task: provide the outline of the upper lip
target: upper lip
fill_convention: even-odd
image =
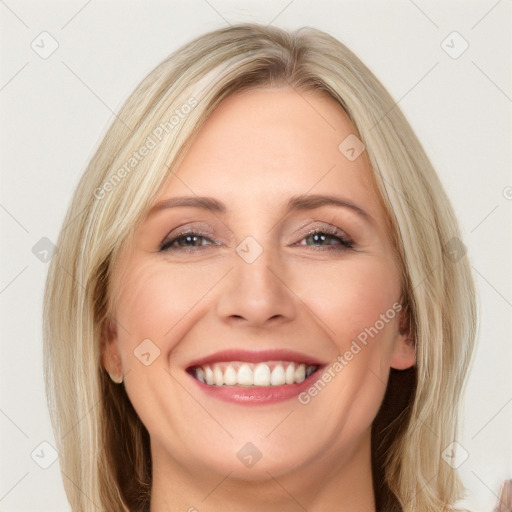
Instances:
[[[299,363],[303,363],[307,365],[323,366],[327,363],[321,361],[314,357],[296,351],[283,349],[272,349],[255,351],[251,351],[240,349],[226,349],[203,357],[190,362],[186,368],[190,368],[221,362],[237,361],[254,363],[270,361],[286,361]]]

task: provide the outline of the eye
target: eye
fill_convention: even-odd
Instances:
[[[203,233],[190,231],[188,232],[181,233],[169,239],[163,241],[160,247],[160,251],[188,251],[201,250],[201,248],[212,245],[219,245],[218,243],[214,242]]]
[[[353,247],[353,242],[340,230],[334,227],[327,226],[325,227],[312,230],[299,242],[294,245],[304,245],[312,247],[343,250]],[[193,252],[207,249],[213,245],[220,245],[220,243],[214,241],[204,233],[197,231],[186,231],[164,240],[161,245],[159,250],[162,252],[166,251],[179,252]]]
[[[353,242],[341,231],[334,227],[327,227],[320,229],[320,228],[310,231],[297,245],[307,245],[315,247],[325,247],[329,249],[345,249],[353,247]]]

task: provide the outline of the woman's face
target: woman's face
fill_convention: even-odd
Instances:
[[[384,211],[372,184],[370,165],[348,117],[333,100],[319,93],[300,93],[286,87],[246,91],[225,99],[200,130],[181,165],[162,189],[143,225],[135,233],[133,245],[119,256],[120,271],[112,278],[112,291],[117,300],[113,325],[107,337],[103,360],[107,370],[122,372],[128,396],[150,434],[154,468],[177,468],[195,477],[219,474],[255,480],[308,468],[340,470],[356,457],[369,457],[370,426],[382,401],[390,367],[401,369],[414,365],[414,351],[399,323],[400,279]]]

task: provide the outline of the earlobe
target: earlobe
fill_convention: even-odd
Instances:
[[[395,369],[400,370],[404,370],[412,367],[416,363],[415,346],[414,339],[412,333],[411,323],[408,308],[406,308],[404,312],[402,310],[399,321],[399,333],[396,340],[394,349],[391,357],[390,366]]]
[[[407,338],[403,338],[400,335],[400,339],[397,340],[391,359],[390,364],[391,367],[398,370],[404,370],[409,368],[413,366],[416,362],[415,352],[415,348],[414,344],[412,340]]]
[[[123,379],[123,375],[120,356],[118,348],[117,330],[113,321],[108,317],[103,324],[101,338],[101,360],[104,368],[115,383],[121,383]]]

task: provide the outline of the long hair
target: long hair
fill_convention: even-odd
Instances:
[[[307,27],[292,32],[254,24],[242,24],[204,34],[174,52],[146,76],[122,107],[83,174],[65,218],[49,270],[44,297],[44,352],[46,385],[65,489],[73,511],[84,512],[99,509],[115,512],[138,510],[148,506],[151,486],[151,462],[148,433],[132,407],[123,386],[113,385],[101,364],[102,328],[114,309],[110,285],[119,252],[144,217],[165,180],[179,164],[195,134],[222,99],[240,90],[287,85],[299,93],[318,90],[334,99],[347,114],[363,142],[372,167],[374,181],[388,218],[396,259],[401,271],[402,294],[416,351],[416,365],[405,373],[391,371],[387,392],[372,430],[372,464],[377,510],[411,512],[448,510],[463,490],[455,470],[441,458],[442,452],[456,437],[459,398],[472,352],[476,328],[476,309],[474,284],[454,212],[429,159],[398,106],[374,75],[345,45],[322,31]]]

